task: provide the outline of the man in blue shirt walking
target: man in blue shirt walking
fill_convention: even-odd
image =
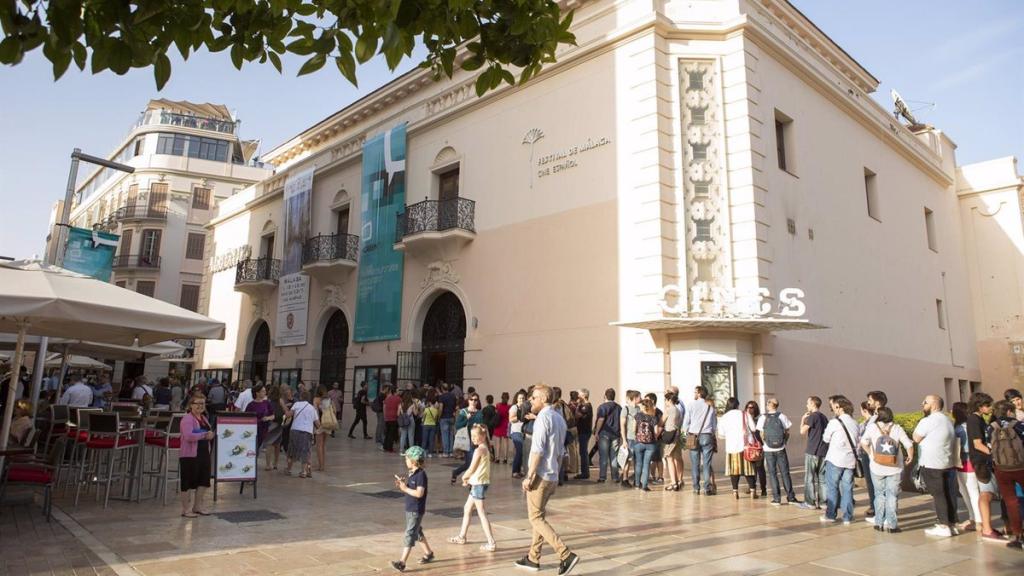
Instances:
[[[536,416],[529,459],[528,473],[522,485],[527,497],[528,511],[532,532],[532,540],[528,555],[515,562],[515,566],[532,571],[540,571],[539,560],[544,540],[554,548],[560,559],[559,576],[567,574],[576,566],[579,560],[578,555],[570,551],[546,520],[546,504],[554,492],[558,482],[561,461],[564,455],[567,426],[561,414],[552,408],[553,390],[541,382],[533,387],[529,399],[531,410]]]

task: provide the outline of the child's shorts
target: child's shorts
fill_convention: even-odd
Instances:
[[[470,495],[475,500],[484,500],[488,485],[484,484],[480,484],[471,486]]]
[[[408,548],[414,547],[417,541],[424,541],[425,537],[421,528],[422,516],[417,512],[410,512],[406,511],[406,527],[404,539],[404,546]]]

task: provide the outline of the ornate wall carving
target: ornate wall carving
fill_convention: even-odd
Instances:
[[[427,272],[420,286],[425,288],[435,283],[447,282],[453,284],[458,284],[460,280],[460,276],[456,273],[453,261],[434,261],[427,265]]]
[[[723,177],[724,141],[723,110],[719,70],[714,60],[695,60],[681,59],[679,63],[681,115],[682,119],[686,271],[690,314],[700,315],[720,313],[715,303],[723,299],[715,297],[716,293],[732,292],[733,288],[729,227],[728,196]]]
[[[347,298],[344,290],[345,286],[344,282],[334,284],[328,284],[323,287],[323,298],[321,306],[323,308],[332,307],[341,309],[346,304]]]
[[[428,115],[434,115],[454,107],[466,101],[471,98],[475,98],[475,91],[474,87],[476,78],[472,80],[461,84],[433,98],[428,101],[426,107]]]

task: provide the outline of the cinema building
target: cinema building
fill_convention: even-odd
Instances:
[[[273,176],[222,201],[208,225],[212,253],[200,309],[228,324],[226,340],[205,342],[199,351],[200,375],[282,382],[332,382],[407,385],[444,379],[496,394],[543,381],[566,388],[587,387],[597,399],[606,387],[661,392],[668,383],[687,389],[705,382],[720,399],[778,397],[795,412],[807,394],[843,393],[859,398],[869,389],[884,388],[898,409],[911,409],[927,391],[956,396],[981,384],[958,194],[955,144],[941,130],[900,120],[870,97],[880,82],[793,6],[782,0],[631,2],[598,0],[572,3],[578,47],[563,46],[557,62],[525,85],[475,96],[473,72],[435,83],[428,70],[411,71],[302,132],[263,157],[278,168]]]

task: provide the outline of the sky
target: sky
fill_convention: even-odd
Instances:
[[[92,155],[107,156],[121,142],[150,98],[222,103],[238,113],[243,139],[261,139],[265,152],[413,67],[417,61],[406,61],[393,73],[378,58],[359,68],[359,88],[349,85],[332,65],[298,79],[294,75],[303,60],[286,57],[284,75],[268,65],[251,64],[236,72],[226,53],[199,53],[183,63],[175,52],[170,83],[157,93],[150,69],[134,70],[121,77],[108,72],[95,75],[72,68],[54,83],[50,65],[37,50],[15,67],[0,66],[0,216],[0,256],[25,258],[43,254],[51,205],[64,196],[71,153],[75,146]],[[792,0],[798,8],[882,83],[874,96],[890,110],[889,90],[894,88],[908,101],[918,120],[943,129],[957,144],[958,163],[963,164],[1012,155],[1024,157],[1024,2],[1017,0],[956,1],[952,0]],[[90,173],[85,164],[80,175]]]

